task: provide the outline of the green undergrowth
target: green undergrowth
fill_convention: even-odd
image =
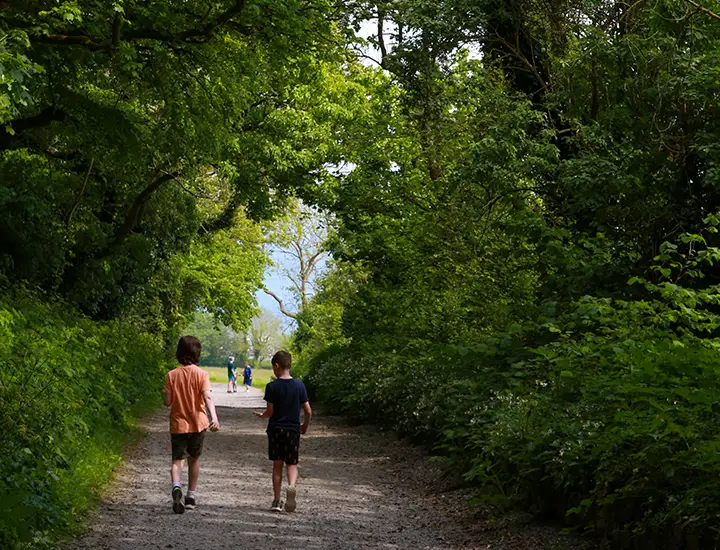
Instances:
[[[72,504],[72,508],[68,512],[69,520],[66,528],[47,537],[47,542],[51,543],[64,535],[71,535],[81,532],[86,526],[87,514],[96,506],[112,479],[114,471],[122,462],[127,447],[140,441],[145,435],[136,421],[130,421],[126,426],[115,426],[107,425],[98,427],[85,447],[77,453],[75,465],[72,470],[67,470],[59,477],[58,496],[61,500]],[[132,407],[131,418],[141,418],[161,405],[158,396],[153,396]]]
[[[442,346],[430,340],[386,341],[379,335],[325,349],[308,360],[306,380],[316,391],[318,397],[337,411],[368,421],[389,425],[403,434],[427,441],[446,464],[463,471],[466,480],[480,488],[476,502],[527,509],[540,517],[562,519],[569,528],[593,533],[613,548],[711,548],[718,543],[717,522],[720,517],[720,332],[720,285],[694,285],[693,276],[702,263],[715,264],[720,258],[720,250],[709,247],[680,258],[679,247],[667,244],[656,261],[664,281],[654,283],[633,277],[626,299],[585,296],[564,307],[554,302],[543,303],[532,318],[462,346]],[[695,235],[686,238],[702,243]]]
[[[139,436],[135,420],[159,404],[164,375],[168,366],[164,343],[137,328],[138,324],[131,321],[92,322],[60,302],[43,301],[28,292],[0,299],[0,339],[4,344],[0,349],[0,440],[5,458],[0,465],[0,539],[0,547],[10,549],[45,548],[81,528],[87,514],[111,478],[112,471],[121,462],[124,446]]]

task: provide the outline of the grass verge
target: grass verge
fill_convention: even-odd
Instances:
[[[273,373],[271,369],[253,369],[253,382],[252,386],[264,391],[265,387],[274,377]],[[211,382],[220,383],[227,383],[227,367],[201,367],[210,374],[210,378]],[[238,369],[238,385],[242,385],[242,376],[240,371]]]
[[[51,533],[37,534],[31,544],[18,544],[18,550],[54,547],[59,541],[68,540],[81,534],[87,529],[89,519],[108,487],[112,484],[116,470],[123,462],[129,448],[142,440],[146,435],[141,426],[141,419],[163,405],[157,396],[152,396],[133,406],[129,414],[130,419],[124,426],[110,425],[101,425],[96,428],[84,447],[72,457],[73,468],[64,471],[58,475],[56,497],[60,502],[64,502],[67,522],[64,528]]]

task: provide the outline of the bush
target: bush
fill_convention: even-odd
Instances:
[[[0,463],[0,491],[4,496],[0,504],[0,548],[39,548],[48,546],[59,537],[77,527],[79,517],[89,508],[120,459],[120,453],[133,422],[133,414],[149,404],[157,404],[168,363],[163,343],[134,327],[132,321],[93,322],[75,312],[64,303],[43,301],[28,292],[0,300],[0,438],[4,458]]]
[[[680,548],[701,546],[719,539],[712,528],[720,514],[720,374],[718,366],[719,339],[712,337],[720,322],[713,310],[719,299],[718,289],[693,290],[666,283],[646,286],[651,299],[630,301],[584,297],[562,316],[541,316],[465,348],[443,348],[426,340],[396,351],[376,338],[372,345],[351,344],[326,350],[311,361],[307,382],[317,388],[318,396],[344,413],[391,426],[404,433],[425,439],[455,465],[464,468],[466,479],[483,487],[483,499],[519,504],[540,515],[563,519],[607,537],[613,547]],[[543,309],[552,312],[552,303]]]

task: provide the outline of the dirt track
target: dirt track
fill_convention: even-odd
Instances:
[[[551,529],[526,526],[512,532],[488,532],[464,505],[462,495],[456,492],[440,493],[436,490],[437,471],[424,463],[419,450],[365,427],[349,427],[338,418],[315,416],[310,432],[302,438],[297,510],[294,514],[269,512],[272,495],[264,421],[253,419],[249,410],[264,408],[261,391],[226,395],[224,385],[213,385],[222,431],[208,435],[202,460],[197,509],[178,515],[172,513],[169,485],[169,441],[166,411],[158,411],[145,422],[149,437],[133,449],[85,536],[64,547],[69,550],[88,549],[166,549],[199,550],[242,548],[265,550],[284,548],[311,549],[448,549],[467,548],[518,549],[564,548]]]

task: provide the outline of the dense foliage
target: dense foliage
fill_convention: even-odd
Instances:
[[[204,313],[201,331],[218,322],[228,336],[248,329],[266,261],[260,221],[278,215],[297,199],[324,216],[316,253],[333,253],[314,293],[307,291],[309,255],[299,253],[295,346],[308,380],[325,400],[344,412],[390,425],[427,441],[495,501],[521,505],[604,535],[612,547],[693,547],[717,542],[718,444],[718,217],[720,17],[712,4],[693,0],[604,1],[467,0],[382,2],[183,0],[0,0],[0,325],[6,344],[0,352],[0,423],[12,458],[1,465],[0,489],[15,496],[1,507],[2,546],[44,545],[65,528],[109,467],[132,408],[152,394],[164,373],[169,345],[199,310]],[[60,387],[67,389],[58,400],[42,397]],[[289,228],[306,230],[290,211]],[[283,243],[303,249],[295,237]]]
[[[304,188],[322,182],[325,163],[333,160],[332,144],[336,126],[349,116],[344,100],[341,41],[332,6],[323,0],[284,3],[219,0],[166,1],[0,0],[0,317],[4,343],[0,355],[0,425],[4,436],[0,489],[6,497],[0,507],[0,547],[46,546],[74,526],[116,462],[135,407],[157,396],[178,334],[199,310],[213,315],[216,322],[237,332],[247,329],[257,310],[255,299],[267,261],[260,221],[283,211],[286,199]]]
[[[308,380],[321,397],[346,413],[390,425],[432,443],[445,460],[464,468],[466,479],[483,487],[482,498],[515,505],[600,533],[611,547],[694,548],[717,544],[718,444],[718,345],[717,230],[718,190],[717,59],[720,52],[720,20],[707,6],[681,0],[625,3],[595,1],[533,2],[512,0],[495,2],[418,2],[364,4],[353,13],[358,20],[372,19],[381,70],[365,70],[355,79],[370,91],[357,119],[342,135],[349,167],[317,195],[319,204],[335,213],[337,237],[330,243],[336,264],[305,311],[295,339]]]
[[[0,338],[3,344],[0,354],[0,431],[4,458],[0,463],[0,490],[5,496],[0,504],[0,548],[41,548],[54,541],[57,535],[81,524],[87,510],[107,482],[110,472],[119,462],[128,427],[132,425],[134,415],[159,402],[163,376],[170,364],[164,341],[154,335],[136,329],[132,319],[94,322],[74,312],[67,304],[23,292],[0,301]]]
[[[332,128],[332,90],[326,90],[338,63],[331,47],[323,57],[318,51],[318,40],[331,39],[333,32],[320,3],[310,9],[298,3],[280,6],[199,0],[195,2],[134,2],[51,1],[11,2],[0,9],[0,27],[6,32],[0,47],[9,64],[2,77],[3,128],[0,138],[0,207],[3,211],[0,269],[12,282],[25,281],[60,294],[95,319],[111,319],[136,306],[136,299],[160,300],[165,314],[178,304],[174,289],[145,284],[194,241],[232,228],[240,211],[258,219],[280,210],[288,193],[314,181],[327,156],[324,147]],[[245,317],[241,308],[234,322]],[[254,236],[241,232],[246,241]]]

